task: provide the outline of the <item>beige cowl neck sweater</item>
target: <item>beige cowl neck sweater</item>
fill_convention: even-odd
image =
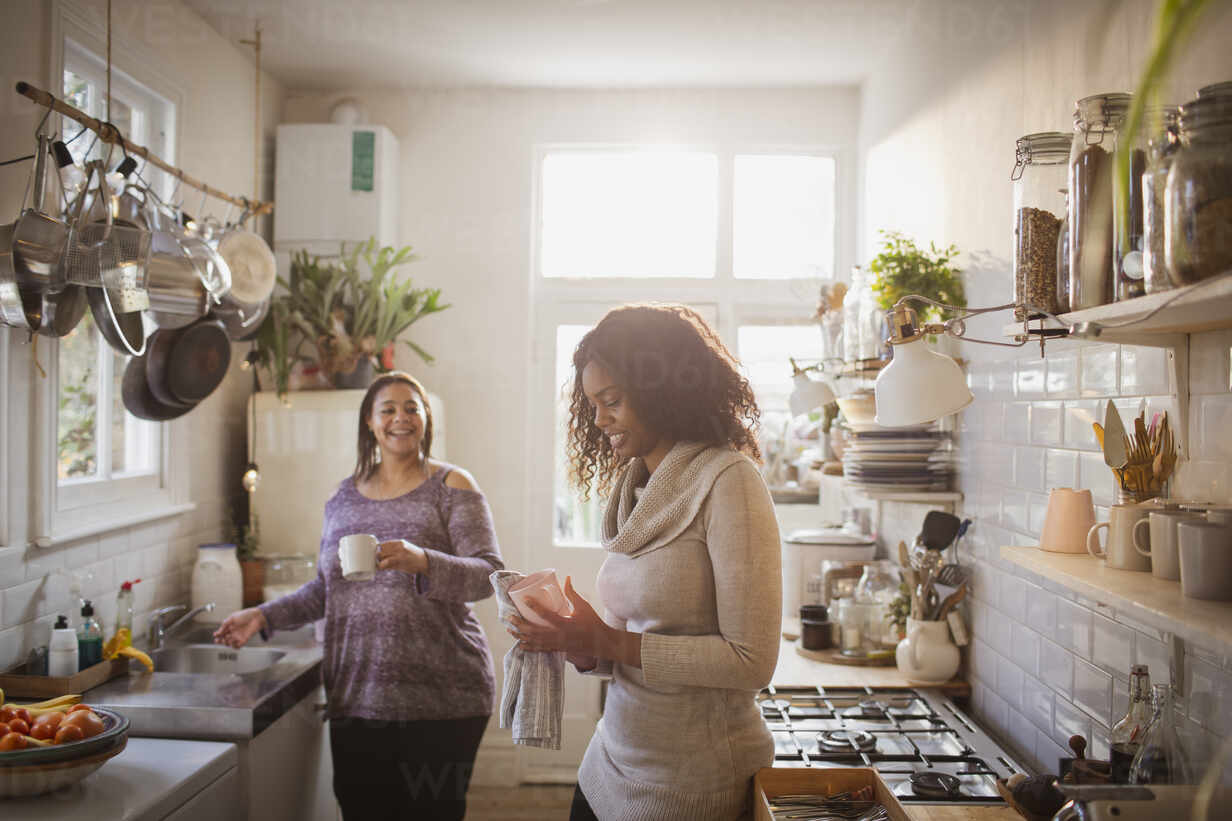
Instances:
[[[600,821],[643,821],[671,819],[734,821],[748,812],[751,778],[758,769],[773,763],[773,743],[754,700],[756,692],[769,683],[777,662],[781,608],[780,543],[772,502],[754,462],[731,450],[698,443],[678,443],[649,478],[644,462],[634,458],[618,478],[604,515],[603,545],[609,553],[597,581],[608,625],[642,634],[640,669],[612,663],[600,666],[613,677],[602,716],[579,771],[580,787]]]

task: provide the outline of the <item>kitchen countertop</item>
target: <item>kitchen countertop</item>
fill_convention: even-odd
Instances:
[[[1021,817],[1012,809],[1006,806],[917,805],[908,805],[904,808],[912,821],[1021,821]]]
[[[83,701],[119,711],[130,720],[130,736],[224,740],[250,740],[309,694],[321,683],[320,671],[323,649],[315,640],[311,624],[297,630],[275,632],[267,643],[255,638],[248,646],[278,648],[287,654],[269,668],[249,674],[148,673],[134,661],[130,673],[83,693]],[[212,628],[198,626],[182,639],[168,641],[168,646],[208,642]]]
[[[913,687],[895,666],[856,666],[823,662],[805,657],[796,652],[798,641],[781,639],[778,664],[771,683],[777,687],[810,687],[814,686],[839,687],[865,686],[880,687]],[[952,698],[962,700],[970,697],[970,684],[958,678],[944,685],[930,686]]]
[[[28,821],[51,819],[58,821],[142,821],[164,818],[239,763],[235,744],[227,743],[129,737],[125,750],[77,784],[56,792],[39,796],[0,800],[0,813],[6,818],[18,818]]]

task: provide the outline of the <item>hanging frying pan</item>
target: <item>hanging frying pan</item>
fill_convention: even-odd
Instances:
[[[122,381],[121,390],[123,404],[130,413],[138,418],[151,421],[167,421],[184,415],[196,405],[192,403],[170,406],[159,402],[149,389],[147,369],[147,358],[143,356],[135,356],[130,359],[125,369]]]
[[[146,333],[141,310],[124,312],[117,310],[111,297],[110,289],[102,287],[85,287],[90,309],[96,326],[107,343],[121,354],[139,356],[146,351]]]
[[[230,341],[221,322],[211,318],[203,318],[182,329],[161,329],[152,337],[151,352],[146,367],[148,385],[155,396],[161,398],[165,404],[200,402],[216,389],[225,377],[230,361]]]

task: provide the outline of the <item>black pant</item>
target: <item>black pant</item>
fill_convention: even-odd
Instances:
[[[333,719],[330,724],[330,738],[334,772],[333,786],[345,821],[463,821],[466,809],[466,795],[477,751],[489,716],[459,719],[391,722],[354,718]]]
[[[571,807],[569,821],[599,821],[589,804],[579,786],[576,786]]]

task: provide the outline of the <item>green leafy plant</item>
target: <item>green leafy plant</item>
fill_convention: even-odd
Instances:
[[[905,636],[907,619],[910,615],[911,605],[911,596],[907,583],[900,583],[898,595],[889,603],[886,619],[893,625],[900,636]]]
[[[236,524],[233,519],[232,529],[228,539],[236,546],[236,554],[239,561],[250,561],[255,559],[260,544],[259,529],[259,523],[257,518],[254,514],[250,525]]]
[[[344,245],[338,258],[325,258],[300,250],[294,254],[288,278],[277,278],[285,292],[276,298],[257,336],[258,361],[272,371],[279,394],[287,392],[291,371],[297,362],[315,363],[327,378],[353,372],[361,360],[368,359],[380,371],[384,364],[378,356],[411,326],[423,318],[451,307],[440,302],[440,288],[415,288],[412,280],[396,277],[395,269],[414,260],[411,248],[379,247],[374,238],[350,247]],[[408,338],[400,340],[429,364],[435,361],[431,354]]]
[[[909,294],[916,294],[951,305],[966,307],[966,299],[960,272],[952,263],[959,253],[955,245],[939,248],[931,242],[927,251],[920,249],[912,239],[899,232],[881,230],[882,249],[867,265],[873,275],[871,286],[881,307],[889,311],[900,298]],[[940,311],[932,306],[914,305],[923,321],[940,318]]]

